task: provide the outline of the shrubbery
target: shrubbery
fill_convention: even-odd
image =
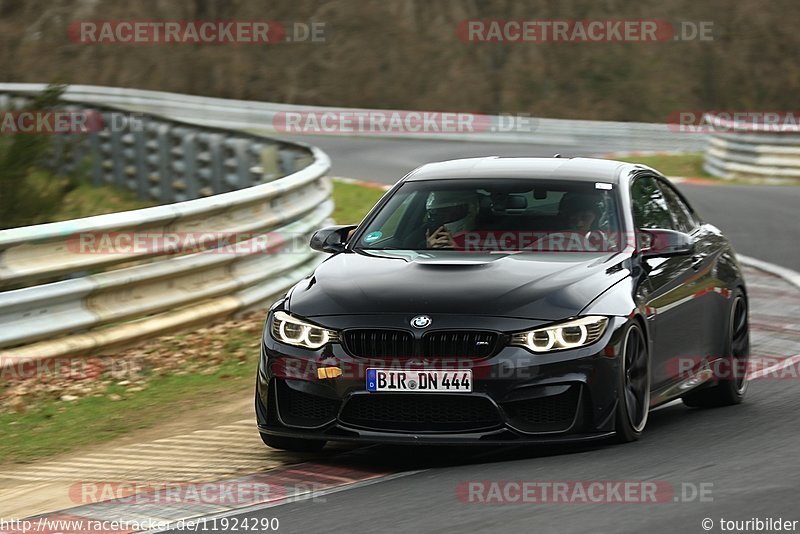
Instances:
[[[77,186],[77,178],[73,176],[56,176],[46,169],[46,163],[53,139],[50,135],[27,134],[0,135],[0,229],[4,229],[41,223],[48,220],[57,212],[66,193]],[[65,87],[58,85],[51,85],[42,93],[30,101],[26,108],[32,110],[41,110],[55,107]]]

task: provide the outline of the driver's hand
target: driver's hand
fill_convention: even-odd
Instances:
[[[432,233],[428,230],[426,230],[426,241],[429,248],[455,248],[455,243],[451,234],[446,230],[444,226],[442,226]]]

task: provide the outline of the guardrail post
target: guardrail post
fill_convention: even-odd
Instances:
[[[182,168],[183,180],[186,186],[186,191],[187,199],[195,199],[199,197],[198,177],[196,174],[197,167],[196,166],[196,132],[190,131],[183,136],[182,145],[182,153],[181,158],[183,163]]]
[[[263,181],[268,182],[276,179],[283,175],[281,171],[280,153],[276,145],[272,145],[261,148],[260,155],[260,161]]]
[[[243,139],[234,139],[237,163],[237,179],[239,187],[240,188],[253,186],[253,182],[251,174],[251,169],[252,165],[249,150],[249,143]]]
[[[158,159],[157,161],[160,186],[160,196],[159,200],[164,203],[168,203],[173,201],[174,193],[173,181],[171,147],[172,143],[171,134],[171,128],[169,124],[163,124],[158,126],[157,134],[158,148]]]
[[[216,194],[230,190],[226,185],[224,179],[224,167],[223,140],[222,136],[216,133],[208,134],[208,142],[210,163],[210,181],[212,191]]]
[[[248,143],[247,139],[228,137],[224,142],[225,150],[232,156],[225,159],[225,177],[226,187],[233,189],[239,189],[251,186],[252,184],[248,154]]]
[[[127,187],[126,180],[125,167],[122,146],[123,146],[122,133],[113,127],[114,121],[114,112],[107,114],[110,121],[105,124],[111,124],[110,133],[110,140],[111,144],[110,155],[110,159],[112,163],[112,169],[113,183],[120,187]]]
[[[292,150],[284,150],[280,152],[280,158],[282,173],[287,174],[293,172],[295,155]]]
[[[137,128],[131,133],[133,134],[134,150],[135,154],[134,158],[134,162],[136,170],[136,186],[137,196],[142,199],[149,199],[149,188],[147,162],[146,144],[145,135],[143,128]]]

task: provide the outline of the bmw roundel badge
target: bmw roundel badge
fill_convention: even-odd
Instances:
[[[411,325],[416,328],[422,329],[427,327],[431,324],[432,320],[428,316],[424,315],[414,317],[411,321]]]

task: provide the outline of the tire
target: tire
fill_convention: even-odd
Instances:
[[[747,390],[746,370],[750,354],[749,325],[747,302],[740,289],[736,289],[733,295],[725,347],[724,365],[725,375],[720,377],[714,386],[702,387],[683,396],[682,400],[687,406],[697,408],[708,408],[734,405],[742,402]]]
[[[618,399],[615,419],[616,441],[623,443],[635,441],[640,438],[648,419],[650,396],[650,359],[648,345],[644,332],[639,324],[634,322],[629,325],[623,338],[622,349],[620,357],[618,381]]]
[[[284,437],[260,433],[262,441],[266,445],[271,448],[294,452],[319,452],[325,445],[327,441]]]

